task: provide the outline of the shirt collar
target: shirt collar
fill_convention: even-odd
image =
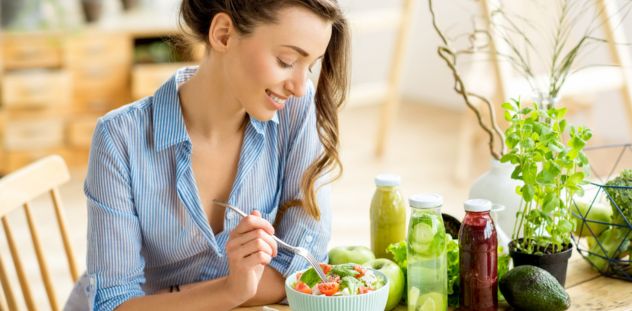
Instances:
[[[174,145],[184,141],[190,141],[185,125],[178,93],[178,87],[192,77],[197,72],[198,66],[191,66],[178,69],[175,74],[156,91],[153,97],[154,142],[157,150],[160,151]],[[253,117],[249,117],[249,122],[259,135],[264,135],[267,122],[258,120]],[[278,114],[276,111],[270,121],[274,124],[279,124]]]
[[[187,74],[187,67],[179,70],[166,82],[156,91],[153,97],[153,113],[154,135],[154,144],[158,152],[183,141],[190,141],[184,121],[177,89],[179,84],[185,81],[192,76]]]

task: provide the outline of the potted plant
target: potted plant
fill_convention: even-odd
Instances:
[[[592,134],[589,128],[568,126],[565,118],[566,108],[556,108],[551,105],[534,104],[526,107],[518,99],[501,105],[505,110],[505,119],[510,123],[505,133],[507,150],[500,162],[509,162],[515,166],[512,175],[513,179],[520,180],[523,184],[515,190],[522,198],[516,218],[509,249],[515,266],[528,264],[540,267],[550,272],[564,286],[566,276],[566,269],[572,250],[571,237],[575,224],[571,211],[572,199],[575,194],[582,194],[582,186],[589,171],[588,160],[583,150]]]

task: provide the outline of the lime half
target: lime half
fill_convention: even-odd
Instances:
[[[416,305],[415,311],[443,311],[447,309],[444,305],[444,297],[440,294],[435,292],[431,292],[421,295],[418,299]]]

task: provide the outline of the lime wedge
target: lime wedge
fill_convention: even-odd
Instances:
[[[418,298],[419,298],[420,291],[418,288],[414,287],[413,287],[409,290],[408,297],[408,305],[411,306],[415,306]]]
[[[431,292],[420,296],[417,301],[415,311],[442,311],[446,310],[444,303],[444,297],[440,294],[435,292]]]

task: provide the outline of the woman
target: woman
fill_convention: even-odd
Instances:
[[[303,259],[278,247],[269,234],[275,234],[290,244],[305,247],[321,260],[326,260],[326,248],[330,235],[331,218],[327,188],[320,188],[331,181],[330,172],[340,172],[338,153],[338,109],[344,100],[347,89],[348,32],[346,22],[335,0],[183,0],[181,7],[181,17],[190,33],[207,45],[207,54],[198,66],[181,69],[152,96],[111,112],[100,119],[95,130],[85,188],[88,204],[88,242],[87,271],[71,295],[67,309],[79,306],[83,298],[94,310],[227,310],[238,306],[276,303],[284,298],[284,277],[308,265]],[[224,201],[239,207],[251,215],[242,219],[232,212],[214,204],[213,200]],[[306,77],[317,61],[321,61],[321,72],[316,89]]]

